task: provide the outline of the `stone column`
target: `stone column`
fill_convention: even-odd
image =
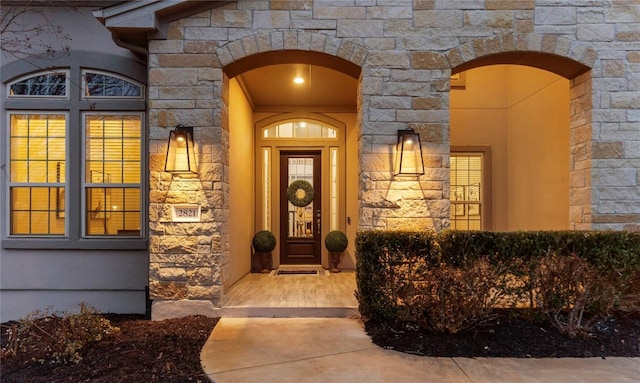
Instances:
[[[183,40],[182,27],[180,22],[169,31],[175,39],[150,42],[149,100],[150,160],[149,208],[150,244],[149,284],[154,319],[198,313],[211,313],[213,308],[223,305],[225,273],[229,261],[228,238],[228,145],[228,80],[223,76],[221,66],[215,55],[210,53],[206,44],[188,44]],[[178,125],[193,126],[198,174],[174,174],[163,172],[170,130]],[[172,209],[175,204],[191,204],[201,206],[200,222],[172,222]]]
[[[592,148],[592,120],[591,116],[592,88],[591,73],[589,72],[571,80],[571,85],[570,95],[571,99],[570,114],[570,140],[569,179],[570,193],[569,198],[570,230],[591,230],[591,216],[592,198],[591,194]]]

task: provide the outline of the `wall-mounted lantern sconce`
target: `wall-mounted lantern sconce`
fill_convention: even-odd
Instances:
[[[175,129],[170,132],[165,165],[165,172],[182,173],[193,173],[197,174],[197,167],[195,159],[195,155],[193,137],[193,127],[189,127],[178,125]]]
[[[396,150],[396,159],[394,169],[394,175],[409,175],[416,176],[424,174],[424,166],[421,147],[420,136],[412,129],[406,129],[402,130],[398,130],[398,138]]]

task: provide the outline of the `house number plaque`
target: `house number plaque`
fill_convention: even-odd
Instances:
[[[201,213],[201,209],[200,205],[172,205],[172,222],[200,222]]]

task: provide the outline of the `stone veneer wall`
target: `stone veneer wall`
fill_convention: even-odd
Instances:
[[[448,228],[449,80],[451,70],[474,59],[511,52],[534,52],[569,58],[592,69],[571,81],[571,225],[577,229],[640,229],[640,4],[634,0],[394,0],[320,0],[244,1],[240,0],[169,24],[167,39],[149,41],[149,104],[151,189],[150,194],[150,298],[157,300],[204,300],[220,306],[224,297],[225,268],[229,261],[228,242],[228,91],[223,66],[260,52],[296,50],[319,52],[349,60],[362,68],[358,97],[360,137],[360,229]],[[194,125],[200,160],[198,177],[172,177],[162,171],[169,129],[179,124]],[[397,129],[414,128],[422,137],[426,174],[418,179],[394,179],[391,173]],[[199,203],[204,207],[202,224],[170,223],[170,203]]]

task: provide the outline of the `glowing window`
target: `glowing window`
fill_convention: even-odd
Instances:
[[[29,114],[17,114],[10,114],[9,156],[10,168],[9,190],[10,200],[10,235],[64,235],[66,215],[65,207],[66,185],[66,115],[49,113]]]
[[[141,148],[142,114],[86,114],[84,118],[85,130],[85,221],[86,225],[85,234],[89,236],[130,235],[139,236],[141,223]]]
[[[337,139],[337,130],[333,127],[315,121],[299,120],[283,122],[268,126],[263,129],[263,137],[269,139],[281,138],[302,139],[316,139],[320,138],[331,139]]]
[[[54,68],[20,75],[3,84],[6,90],[6,129],[1,129],[0,153],[6,161],[4,189],[0,194],[7,214],[0,234],[3,248],[64,249],[140,249],[146,247],[144,224],[146,216],[144,177],[146,144],[144,124],[145,104],[145,88],[138,73],[143,68],[132,62],[130,66],[120,65],[118,60],[105,60],[99,64],[107,68],[120,68],[124,73],[115,73],[81,66],[88,61],[95,65],[95,55],[80,53],[64,68]],[[12,70],[20,70],[20,66],[11,66]]]
[[[338,219],[338,215],[339,211],[338,206],[339,201],[338,184],[339,169],[338,164],[338,148],[332,147],[330,150],[330,230],[339,230]]]
[[[263,188],[262,186],[263,194],[263,214],[264,220],[262,226],[263,230],[271,230],[271,185],[271,168],[270,164],[271,150],[270,148],[263,148],[263,159],[262,180]]]
[[[451,210],[450,215],[451,229],[460,230],[482,230],[483,200],[484,196],[482,180],[483,178],[483,157],[482,153],[452,153],[450,159],[450,196]]]

